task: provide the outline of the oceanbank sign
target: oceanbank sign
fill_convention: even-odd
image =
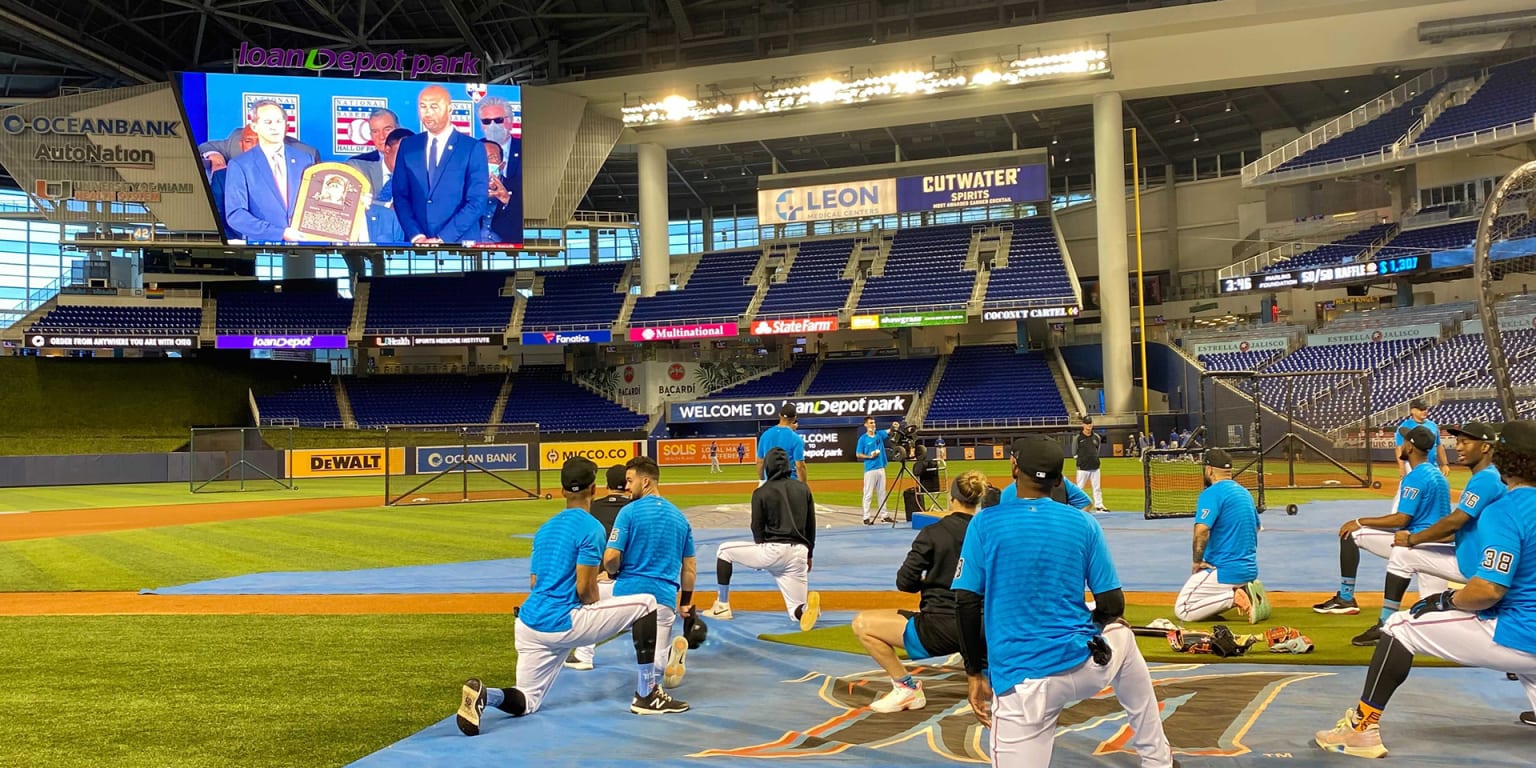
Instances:
[[[669,404],[669,422],[676,423],[723,421],[759,421],[777,419],[781,408],[786,403],[793,403],[800,417],[856,417],[905,414],[910,408],[912,397],[906,394],[880,394],[864,396],[837,396],[809,399],[745,399]]]
[[[896,183],[894,179],[802,186],[780,189],[758,190],[758,208],[762,224],[779,224],[888,215],[898,212],[896,201]]]
[[[216,337],[216,348],[245,350],[266,349],[305,350],[318,349],[347,349],[347,337],[343,335],[221,335]]]

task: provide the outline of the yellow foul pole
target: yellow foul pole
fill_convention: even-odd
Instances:
[[[1137,294],[1140,329],[1139,350],[1142,374],[1142,413],[1143,431],[1150,434],[1150,405],[1148,378],[1147,335],[1143,262],[1141,208],[1139,160],[1137,128],[1130,128],[1133,177],[1133,199],[1136,254],[1136,272]],[[1165,194],[1174,194],[1173,189],[1165,190]]]

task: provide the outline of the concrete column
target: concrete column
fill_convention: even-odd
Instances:
[[[1181,267],[1179,241],[1179,211],[1177,199],[1174,168],[1171,163],[1165,165],[1165,192],[1167,204],[1165,210],[1165,251],[1169,257],[1170,273],[1176,282],[1179,278]]]
[[[1122,98],[1117,92],[1095,95],[1094,113],[1095,197],[1097,217],[1098,270],[1102,328],[1105,411],[1112,414],[1133,413],[1137,408],[1132,396],[1131,300],[1128,280],[1125,172]]]
[[[701,215],[702,235],[703,240],[702,247],[702,252],[710,252],[715,250],[714,245],[714,219],[713,208],[707,206],[702,209]]]
[[[668,241],[668,170],[665,147],[648,143],[638,145],[639,226],[642,296],[651,296],[667,290],[670,283]]]
[[[1414,305],[1414,285],[1406,281],[1399,281],[1396,285],[1396,307],[1410,307]]]

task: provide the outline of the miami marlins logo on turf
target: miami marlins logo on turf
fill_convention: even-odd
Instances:
[[[910,672],[921,681],[928,705],[923,710],[881,714],[871,712],[867,707],[885,692],[889,677],[880,669],[844,677],[813,673],[788,684],[815,684],[817,697],[836,711],[818,723],[808,723],[771,742],[699,752],[691,757],[797,758],[837,754],[853,749],[884,749],[915,739],[943,758],[960,763],[989,763],[982,745],[982,731],[968,703],[966,675],[960,666],[909,667]],[[1266,672],[1220,673],[1174,676],[1169,673],[1202,669],[1201,665],[1175,665],[1153,669],[1154,687],[1161,706],[1165,730],[1176,754],[1236,757],[1251,752],[1242,740],[1282,689],[1296,682],[1324,676],[1329,673]],[[1132,751],[1126,715],[1110,690],[1063,710],[1056,733],[1103,733],[1094,755]],[[783,711],[798,711],[800,707],[788,707]]]

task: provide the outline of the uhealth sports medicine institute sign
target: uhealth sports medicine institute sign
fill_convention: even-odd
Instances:
[[[784,224],[921,212],[972,206],[1036,202],[1048,199],[1047,175],[1045,165],[1011,166],[898,178],[821,184],[758,190],[758,205],[760,224]]]

